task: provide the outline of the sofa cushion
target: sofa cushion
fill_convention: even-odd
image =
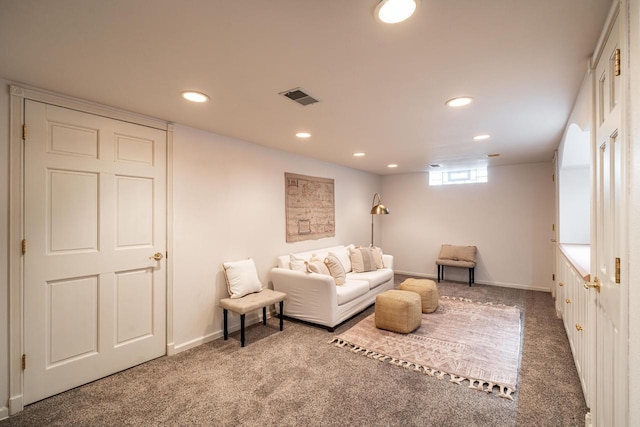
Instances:
[[[342,264],[338,258],[330,252],[325,259],[324,262],[335,281],[336,285],[340,286],[344,284],[346,275],[345,270]]]
[[[388,268],[384,268],[382,269],[367,272],[357,273],[351,272],[346,275],[347,281],[354,280],[362,280],[367,281],[371,290],[378,286],[388,281],[393,279],[394,275],[393,270]]]
[[[368,282],[363,280],[346,280],[343,286],[336,286],[337,301],[338,305],[342,305],[351,301],[359,297],[368,293],[370,288]]]

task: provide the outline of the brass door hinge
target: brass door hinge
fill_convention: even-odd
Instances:
[[[552,174],[552,181],[555,182],[555,174]]]
[[[26,354],[23,354],[21,360],[21,364],[22,370],[25,370],[26,368]]]
[[[617,257],[615,259],[615,283],[618,284],[620,283],[620,276],[621,270],[620,263],[620,259],[621,258]]]
[[[614,75],[616,76],[620,76],[621,72],[621,58],[620,49],[616,49],[615,51],[614,64]]]
[[[25,239],[23,239],[21,243],[21,252],[23,255],[26,254],[27,248],[27,240]]]
[[[552,274],[552,281],[555,281],[555,274]]]
[[[26,140],[27,134],[27,125],[25,124],[23,124],[22,131],[22,139],[25,140]]]
[[[552,231],[555,231],[555,224],[552,224]]]

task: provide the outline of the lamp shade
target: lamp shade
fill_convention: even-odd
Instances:
[[[371,212],[372,215],[388,214],[390,213],[389,209],[382,204],[379,204],[372,207]]]

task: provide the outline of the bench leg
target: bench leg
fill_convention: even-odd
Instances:
[[[228,311],[227,309],[223,309],[224,327],[224,340],[227,340],[228,338]]]
[[[469,268],[469,285],[471,288],[473,281],[474,283],[474,268]]]
[[[438,265],[438,278],[437,280],[439,284],[441,277],[443,281],[444,279],[444,270],[445,266],[443,265]]]
[[[245,314],[241,314],[240,321],[241,319],[241,347],[244,347],[245,345]]]
[[[263,307],[262,312],[263,310],[263,325],[266,325],[266,307],[267,306]]]
[[[279,304],[279,317],[280,325],[279,323],[280,329],[280,331],[283,331],[283,301],[280,301]]]

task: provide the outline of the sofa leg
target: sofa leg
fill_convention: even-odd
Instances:
[[[263,316],[263,325],[266,325],[266,306],[262,308]]]
[[[474,268],[469,268],[469,285],[471,288],[473,281],[474,283]]]
[[[283,305],[284,301],[280,301],[279,304],[279,311],[280,317],[279,315],[280,327],[280,331],[283,331]]]
[[[228,311],[227,309],[223,309],[224,328],[224,340],[227,340],[228,338]]]
[[[245,345],[245,314],[241,314],[240,318],[241,322],[241,347],[244,347]]]

